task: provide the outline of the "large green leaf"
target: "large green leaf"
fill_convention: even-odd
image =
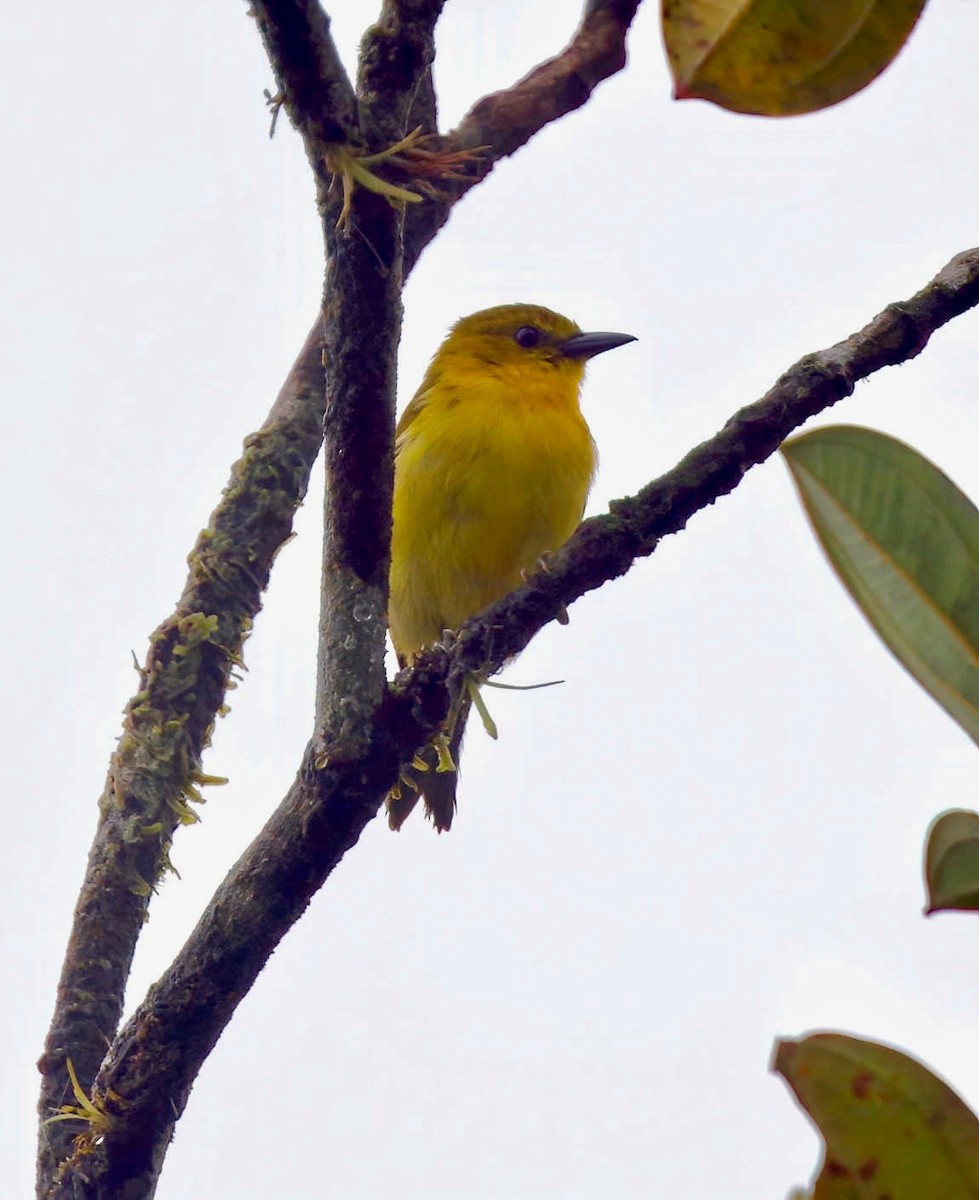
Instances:
[[[796,1041],[777,1042],[772,1068],[782,1075],[825,1139],[825,1155],[811,1195],[814,1200],[975,1200],[979,1195],[979,1122],[957,1094],[918,1061],[890,1047],[837,1033],[815,1033]]]
[[[786,442],[781,448],[815,531],[833,567],[879,635],[907,669],[975,741],[979,742],[979,510],[947,477],[912,448],[879,432],[850,426],[825,427]]]
[[[941,814],[933,821],[928,834],[925,857],[925,875],[928,894],[927,914],[948,910],[965,911],[979,911],[979,814],[966,810],[951,810]]]
[[[734,111],[774,116],[811,112],[839,102],[867,85],[893,60],[912,31],[926,0],[673,0],[662,0],[663,35],[674,79],[676,98],[703,98]]]

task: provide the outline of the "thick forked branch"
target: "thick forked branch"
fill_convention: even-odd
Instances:
[[[369,741],[354,758],[318,769],[310,749],[290,794],[227,877],[183,950],[124,1030],[100,1074],[96,1094],[116,1093],[126,1101],[118,1112],[125,1126],[107,1140],[123,1142],[114,1162],[160,1155],[201,1063],[273,948],[376,811],[399,766],[445,714],[445,679],[462,671],[499,667],[569,602],[625,572],[636,559],[652,553],[661,538],[682,529],[692,515],[734,489],[747,470],[771,456],[783,439],[812,416],[852,393],[857,380],[918,355],[936,329],[979,303],[979,251],[961,253],[911,300],[889,306],[863,329],[828,349],[805,357],[782,376],[764,398],[737,413],[718,434],[692,451],[672,470],[631,498],[613,503],[611,512],[587,521],[542,573],[465,626],[451,648],[434,647],[401,676],[378,712]]]

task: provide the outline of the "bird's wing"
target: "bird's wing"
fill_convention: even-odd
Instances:
[[[429,402],[433,388],[422,386],[416,393],[400,417],[396,429],[396,448],[413,423]]]

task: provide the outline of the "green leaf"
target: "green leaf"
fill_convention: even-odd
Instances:
[[[928,895],[927,913],[949,910],[972,911],[979,910],[979,814],[964,810],[951,810],[937,816],[929,829],[925,857],[925,872]]]
[[[908,38],[925,4],[923,0],[768,0],[662,0],[663,33],[678,98],[702,98],[737,112],[776,116],[810,112],[836,104],[867,85],[890,64]]]
[[[975,741],[979,742],[979,512],[969,499],[936,467],[910,447],[879,432],[850,426],[824,427],[784,443],[782,451],[814,529],[832,565],[862,611],[895,656]]]
[[[975,1200],[979,1195],[979,1122],[957,1094],[918,1061],[890,1047],[837,1033],[816,1033],[797,1041],[787,1040],[776,1043],[772,1069],[781,1074],[822,1135],[825,1145],[824,1158],[812,1192],[812,1200]]]

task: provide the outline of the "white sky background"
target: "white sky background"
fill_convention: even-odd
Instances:
[[[548,628],[506,676],[513,683],[565,678],[560,689],[489,696],[502,733],[498,745],[470,731],[455,829],[440,839],[417,817],[397,837],[374,821],[269,964],[202,1073],[168,1159],[158,1197],[406,1198],[778,1197],[811,1174],[819,1145],[767,1063],[773,1038],[829,1026],[892,1041],[927,1061],[979,1108],[976,923],[969,917],[921,918],[920,850],[928,820],[943,807],[975,805],[974,748],[869,635],[809,536],[782,463],[773,460],[621,580],[573,605],[569,628]],[[273,83],[244,4],[141,6],[110,0],[99,6],[16,7],[0,18],[4,81],[3,302],[5,739],[2,892],[5,1086],[0,1158],[31,1194],[35,1072],[104,771],[149,633],[170,610],[183,584],[186,554],[216,501],[245,434],[260,424],[315,312],[323,268],[311,183],[298,139],[284,118],[271,144],[261,90]],[[591,365],[584,404],[603,457],[590,512],[668,468],[803,353],[833,343],[924,284],[954,253],[978,241],[976,3],[933,3],[897,64],[866,92],[823,115],[774,122],[670,100],[656,5],[647,2],[631,35],[631,65],[580,111],[546,130],[464,201],[407,288],[401,395],[406,401],[450,320],[487,305],[523,299],[556,306],[588,328],[629,330],[641,340]],[[166,881],[139,949],[130,1005],[169,962],[219,880],[288,787],[312,725],[320,472],[245,653],[250,668],[204,766],[231,779],[173,848],[182,879]],[[979,315],[949,325],[915,363],[876,375],[825,419],[874,425],[915,444],[975,496]],[[581,3],[453,0],[442,23],[437,73],[443,125],[565,44]],[[376,6],[344,0],[329,7],[348,61]]]

